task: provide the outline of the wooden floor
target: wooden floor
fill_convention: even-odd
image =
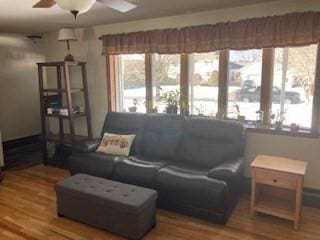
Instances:
[[[58,181],[68,176],[68,171],[40,165],[24,170],[6,172],[5,180],[0,186],[0,239],[9,240],[13,239],[18,240],[86,240],[117,240],[121,238],[107,232],[96,229],[89,226],[56,216],[56,202],[54,188],[54,184]],[[304,208],[301,229],[299,232],[294,231],[290,222],[263,215],[258,215],[254,220],[250,219],[249,212],[249,201],[248,196],[243,196],[228,223],[224,226],[214,224],[166,211],[158,210],[157,219],[157,227],[145,237],[145,239],[156,240],[228,240],[269,240],[276,239],[295,240],[299,239],[304,240],[320,240],[320,209]]]

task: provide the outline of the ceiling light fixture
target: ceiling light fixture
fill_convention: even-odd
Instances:
[[[88,11],[93,5],[96,1],[97,0],[55,0],[55,1],[59,7],[67,11],[71,12],[74,16],[76,18],[79,13],[83,13]]]

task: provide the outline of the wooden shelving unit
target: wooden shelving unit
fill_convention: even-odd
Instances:
[[[76,142],[92,138],[92,132],[89,101],[87,80],[86,71],[86,62],[45,62],[43,63],[38,63],[39,88],[40,96],[41,114],[42,136],[44,160],[45,166],[48,162],[48,157],[47,142],[51,141],[59,144],[63,144],[73,146]],[[48,106],[46,100],[47,96],[57,96],[60,108],[66,108],[68,113],[67,116],[56,113],[49,114],[47,110]],[[55,68],[57,79],[57,88],[45,88],[44,78],[45,68]],[[82,80],[82,88],[75,88],[71,87],[71,78],[70,73],[71,69],[76,67],[80,68]],[[79,118],[86,118],[87,136],[78,136],[75,132],[75,120]],[[76,113],[73,110],[73,94],[83,94],[84,100],[84,111]],[[47,124],[49,118],[56,118],[59,122],[59,134],[53,135],[55,134],[50,133],[50,129],[48,129]],[[69,133],[65,133],[64,128],[64,120],[68,121],[69,127]],[[66,106],[62,106],[65,101]]]

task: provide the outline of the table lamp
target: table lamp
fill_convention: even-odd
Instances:
[[[70,41],[77,41],[77,38],[75,32],[72,28],[62,28],[61,30],[60,28],[59,34],[58,41],[63,41],[67,42],[67,48],[68,54],[64,59],[64,61],[75,61],[75,60],[70,51]]]

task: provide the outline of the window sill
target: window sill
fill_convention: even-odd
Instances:
[[[273,127],[269,127],[259,128],[255,127],[255,121],[245,120],[247,121],[241,122],[243,123],[245,128],[249,133],[268,134],[273,135],[288,136],[306,138],[316,139],[320,138],[320,134],[314,133],[311,132],[311,129],[302,128],[297,131],[291,131],[291,128],[288,126],[284,126],[282,130],[277,130]],[[238,120],[229,118],[225,120],[239,121]]]
[[[311,130],[303,129],[299,129],[301,130],[294,132],[293,130],[292,132],[290,128],[284,128],[281,130],[277,130],[273,128],[257,128],[250,126],[246,126],[247,132],[252,133],[256,133],[267,134],[285,136],[299,137],[306,138],[312,138],[314,139],[319,138],[319,135],[311,132]]]

